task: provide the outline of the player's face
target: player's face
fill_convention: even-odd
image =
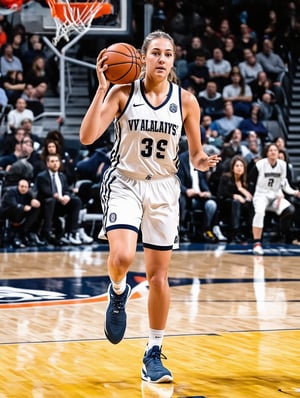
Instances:
[[[271,145],[268,150],[267,156],[269,160],[276,160],[278,159],[279,151],[276,145]]]
[[[145,56],[146,66],[146,71],[150,74],[156,76],[160,76],[166,78],[169,74],[174,62],[174,49],[171,42],[167,39],[163,38],[158,38],[153,40],[149,45],[147,52]]]

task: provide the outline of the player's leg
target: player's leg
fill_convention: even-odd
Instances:
[[[142,376],[143,380],[156,383],[169,382],[173,380],[171,372],[162,365],[161,359],[167,359],[162,353],[162,343],[165,331],[169,311],[170,299],[170,294],[168,280],[168,270],[172,252],[171,250],[163,251],[144,248],[144,252],[147,278],[149,285],[148,307],[149,329],[149,337],[148,342],[143,360]]]

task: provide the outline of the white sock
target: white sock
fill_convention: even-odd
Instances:
[[[149,329],[149,339],[147,345],[147,351],[151,349],[153,346],[157,346],[161,347],[164,334],[164,330]]]
[[[121,280],[122,281],[116,282],[112,280],[111,281],[114,292],[118,295],[120,295],[125,291],[126,287],[126,276]]]

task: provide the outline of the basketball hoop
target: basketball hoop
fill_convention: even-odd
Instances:
[[[102,2],[104,0],[81,2],[70,2],[70,0],[47,0],[53,18],[56,26],[56,33],[52,43],[55,45],[63,38],[68,42],[72,33],[79,33],[90,30],[89,29],[93,20],[102,16],[110,14],[113,12],[113,8],[111,4]]]

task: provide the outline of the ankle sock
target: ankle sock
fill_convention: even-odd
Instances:
[[[149,329],[149,338],[146,350],[150,350],[153,346],[157,346],[161,347],[164,334],[164,330]]]
[[[126,287],[126,277],[125,277],[121,280],[122,281],[116,282],[112,280],[111,279],[112,287],[114,291],[117,295],[120,295],[125,291]]]

